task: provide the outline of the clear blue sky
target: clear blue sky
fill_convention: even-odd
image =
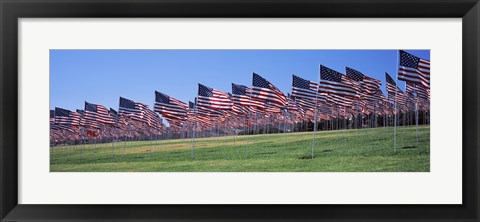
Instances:
[[[119,96],[147,104],[153,109],[155,89],[185,102],[192,101],[197,94],[197,82],[227,92],[231,92],[231,83],[241,84],[251,87],[252,79],[252,72],[258,73],[275,85],[286,94],[291,91],[292,73],[312,81],[317,81],[319,77],[319,65],[321,64],[345,74],[345,66],[357,69],[368,76],[382,80],[382,89],[385,95],[385,81],[384,72],[388,72],[392,77],[396,78],[397,50],[50,50],[50,110],[59,107],[72,110],[83,109],[84,101],[99,104],[118,110]],[[430,59],[430,50],[405,50],[424,59]],[[400,87],[404,90],[404,83],[400,81]]]

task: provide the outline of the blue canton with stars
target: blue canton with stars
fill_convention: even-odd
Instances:
[[[309,89],[310,91],[310,81],[306,80],[295,75],[293,75],[293,82],[292,86],[295,87],[305,89]]]
[[[385,71],[386,78],[386,82],[392,85],[396,86],[396,84],[392,77],[387,73]]]
[[[232,83],[232,93],[236,95],[245,95],[247,94],[246,89],[248,87],[241,85],[239,85]]]
[[[322,65],[321,64],[320,78],[323,80],[331,81],[336,82],[341,82],[341,78],[342,74],[336,71],[326,67]]]
[[[71,117],[70,116],[71,111],[69,110],[64,109],[60,108],[57,108],[56,106],[54,113],[55,111],[55,116]]]
[[[270,82],[265,79],[259,75],[255,73],[253,73],[253,80],[252,85],[255,87],[265,88],[270,89],[274,89],[271,86]]]
[[[85,110],[87,111],[94,112],[98,112],[97,107],[97,105],[86,102],[85,103]]]
[[[346,75],[356,81],[363,81],[364,75],[360,72],[351,68],[347,67],[346,68]]]
[[[155,91],[155,101],[161,103],[170,104],[170,97],[167,95],[157,91]]]
[[[417,57],[404,51],[400,51],[400,66],[410,67],[411,68],[418,69],[418,65],[420,60],[421,59]]]
[[[120,103],[119,105],[120,109],[124,108],[129,109],[133,109],[131,110],[135,109],[135,104],[132,100],[126,99],[122,97],[120,97]]]
[[[198,95],[200,96],[209,97],[213,97],[213,89],[201,84],[198,84],[199,88],[198,89]]]

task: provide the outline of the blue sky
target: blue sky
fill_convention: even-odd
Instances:
[[[286,94],[291,91],[292,73],[312,81],[318,81],[320,63],[344,74],[346,66],[357,70],[368,76],[382,80],[382,89],[385,95],[385,80],[384,73],[388,72],[394,79],[396,77],[397,55],[397,50],[50,50],[50,110],[59,107],[72,110],[83,109],[84,101],[103,105],[118,110],[119,96],[147,104],[153,109],[155,90],[159,91],[185,102],[192,101],[197,94],[198,83],[231,93],[231,83],[241,84],[251,87],[252,81],[252,73],[256,72],[271,82]],[[419,57],[430,60],[430,50],[405,50]],[[404,83],[400,81],[400,87],[404,89]]]

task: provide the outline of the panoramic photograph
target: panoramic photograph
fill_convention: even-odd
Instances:
[[[395,49],[389,50],[78,50],[50,49],[50,172],[430,172],[430,50]]]

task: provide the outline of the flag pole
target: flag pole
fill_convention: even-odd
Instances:
[[[396,77],[395,95],[394,112],[394,148],[394,153],[396,153],[397,141],[396,142],[397,130],[397,106],[398,84],[398,75],[399,57],[399,51],[397,51],[397,60]]]
[[[125,134],[124,139],[124,145],[123,154],[125,154],[125,152],[127,141],[127,137]],[[129,130],[127,127],[128,132],[127,130],[127,134],[129,134]]]
[[[246,140],[247,140],[245,144],[246,149],[245,150],[245,158],[248,159],[248,144],[250,136],[250,110],[247,110],[247,118],[245,120],[247,132],[248,134]]]
[[[230,158],[227,153],[228,150],[226,144],[227,128],[228,123],[228,119],[226,115],[226,112],[224,112],[223,115],[225,121],[224,122],[225,126],[224,127],[224,139],[223,144],[225,153],[228,158]],[[220,125],[221,127],[221,123],[219,123]]]
[[[346,124],[347,126],[346,121],[346,109],[344,105],[343,109],[344,107],[343,113],[344,111],[344,122],[343,120],[344,124],[344,145],[346,148],[346,130],[347,132]]]
[[[374,119],[375,124],[375,128],[378,128],[379,127],[378,120],[379,110],[377,109],[378,103],[375,103],[374,109],[375,113],[374,111],[375,115],[375,121]],[[378,138],[378,135],[377,136]]]
[[[336,142],[338,146],[339,131],[340,127],[339,122],[340,115],[339,111],[339,107],[337,103],[336,105],[337,113],[336,123],[337,121],[336,126]]]
[[[415,115],[416,121],[415,119],[416,123],[416,145],[418,150],[418,95],[416,91],[416,84],[414,85],[415,99]]]
[[[286,153],[286,138],[287,136],[286,131],[287,119],[288,111],[286,108],[285,112],[284,121],[284,128],[283,126],[284,130],[283,129],[284,136],[284,150]]]
[[[234,148],[236,147],[236,143],[237,131],[238,122],[236,117],[233,118],[234,122],[234,126],[233,128],[234,130],[233,129],[234,136]]]
[[[114,157],[114,137],[112,137],[112,160]]]
[[[194,159],[194,147],[195,139],[196,123],[196,103],[194,106],[194,120],[195,118],[193,129],[192,137],[191,152],[191,157],[193,161]]]
[[[82,142],[82,147],[80,153],[81,158],[83,158],[83,151],[85,148],[85,140],[84,135],[82,135],[82,139],[81,142],[82,140],[81,144]]]
[[[317,114],[318,106],[317,108],[318,98],[318,93],[320,81],[320,66],[319,64],[319,69],[317,81],[317,88],[315,94],[315,102],[314,119],[314,129],[313,133],[312,150],[312,161],[314,158],[314,151],[316,139],[317,123]]]

